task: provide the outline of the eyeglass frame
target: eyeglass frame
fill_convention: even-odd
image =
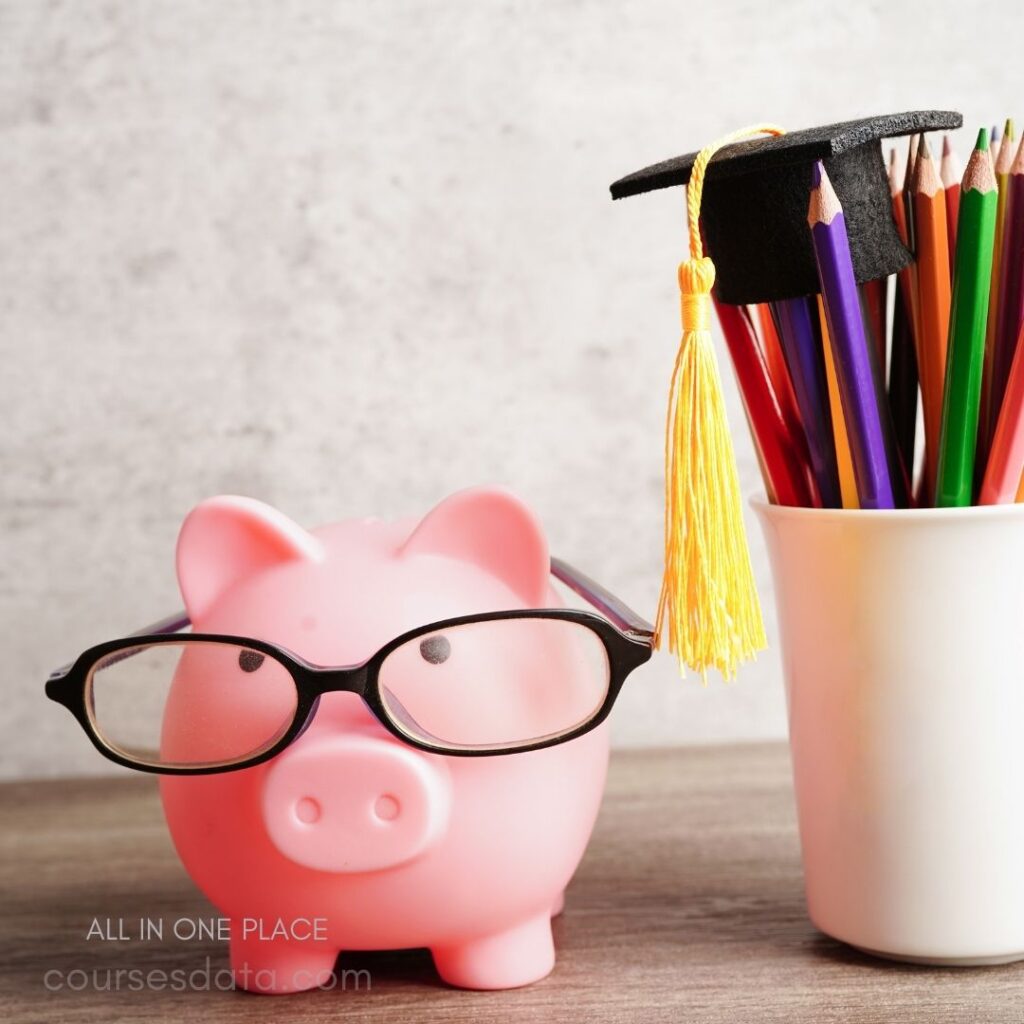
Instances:
[[[115,764],[151,774],[186,776],[219,774],[246,769],[271,760],[294,742],[313,722],[321,697],[331,692],[350,692],[360,697],[380,724],[403,743],[428,753],[457,757],[496,756],[529,752],[566,743],[595,729],[606,720],[628,675],[651,658],[654,644],[654,627],[613,594],[565,561],[551,557],[551,574],[602,614],[566,608],[511,609],[448,618],[414,628],[393,639],[360,664],[345,666],[320,666],[275,643],[239,635],[181,632],[192,624],[186,612],[177,613],[129,635],[90,647],[72,662],[52,672],[45,685],[46,696],[70,711],[100,753]],[[398,648],[421,636],[472,623],[528,618],[574,622],[598,634],[608,658],[609,675],[605,698],[593,716],[564,733],[553,734],[522,745],[452,747],[428,742],[403,730],[385,705],[380,692],[379,671],[387,657]],[[131,759],[101,737],[89,708],[89,680],[99,662],[122,651],[126,660],[137,648],[185,642],[227,644],[252,650],[274,659],[288,671],[296,688],[296,706],[291,723],[270,746],[252,756],[224,764],[212,762],[193,765],[157,764]]]

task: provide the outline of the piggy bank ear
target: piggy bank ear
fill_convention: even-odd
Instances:
[[[311,534],[272,507],[253,499],[235,496],[220,496],[202,502],[185,519],[178,537],[176,560],[178,580],[189,617],[194,621],[202,617],[221,594],[237,581],[280,563],[297,560],[320,561],[324,554],[320,542]]]
[[[445,499],[423,518],[403,545],[401,554],[437,554],[478,565],[504,581],[530,606],[541,606],[547,603],[550,558],[546,540],[538,520],[526,506],[509,492],[496,488],[475,488],[459,492]]]

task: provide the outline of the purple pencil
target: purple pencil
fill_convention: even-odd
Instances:
[[[774,301],[769,304],[789,372],[808,446],[811,468],[823,506],[827,508],[842,508],[838,469],[827,388],[827,382],[818,317],[812,309],[813,298],[800,297]]]
[[[895,507],[894,493],[887,460],[886,443],[875,387],[843,211],[822,164],[819,160],[814,167],[808,215],[844,417],[846,424],[860,506],[864,509],[890,509]]]

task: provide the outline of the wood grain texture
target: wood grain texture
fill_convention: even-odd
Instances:
[[[934,970],[872,960],[816,933],[805,915],[787,753],[781,744],[617,753],[613,758],[607,796],[592,843],[568,895],[565,914],[554,924],[559,963],[550,978],[526,989],[500,993],[465,993],[440,984],[425,951],[347,955],[343,967],[371,971],[370,988],[271,998],[232,992],[46,992],[45,971],[112,971],[131,968],[194,971],[210,956],[214,971],[226,965],[226,946],[215,941],[102,942],[85,938],[93,918],[159,918],[166,922],[217,916],[181,869],[164,826],[154,783],[144,778],[10,784],[0,788],[3,828],[0,1020],[7,1022],[203,1021],[208,1022],[426,1021],[550,1021],[867,1022],[1017,1022],[1024,1018],[1024,966]]]

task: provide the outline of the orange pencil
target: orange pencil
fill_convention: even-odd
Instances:
[[[989,457],[978,499],[979,504],[1008,503],[1021,500],[1019,489],[1024,471],[1024,323],[1017,339],[1015,354],[991,446]]]
[[[846,509],[859,509],[859,501],[851,454],[834,361],[822,297],[818,294],[817,303],[821,331],[834,442],[836,451],[842,507]]]
[[[947,134],[944,138],[940,174],[944,190],[947,219],[947,230],[949,241],[949,250],[951,267],[955,250],[962,172],[952,146],[950,138]]]
[[[926,141],[922,135],[912,185],[917,267],[918,321],[915,335],[923,406],[925,434],[925,493],[929,502],[934,493],[939,448],[951,293],[951,285],[944,191]]]

